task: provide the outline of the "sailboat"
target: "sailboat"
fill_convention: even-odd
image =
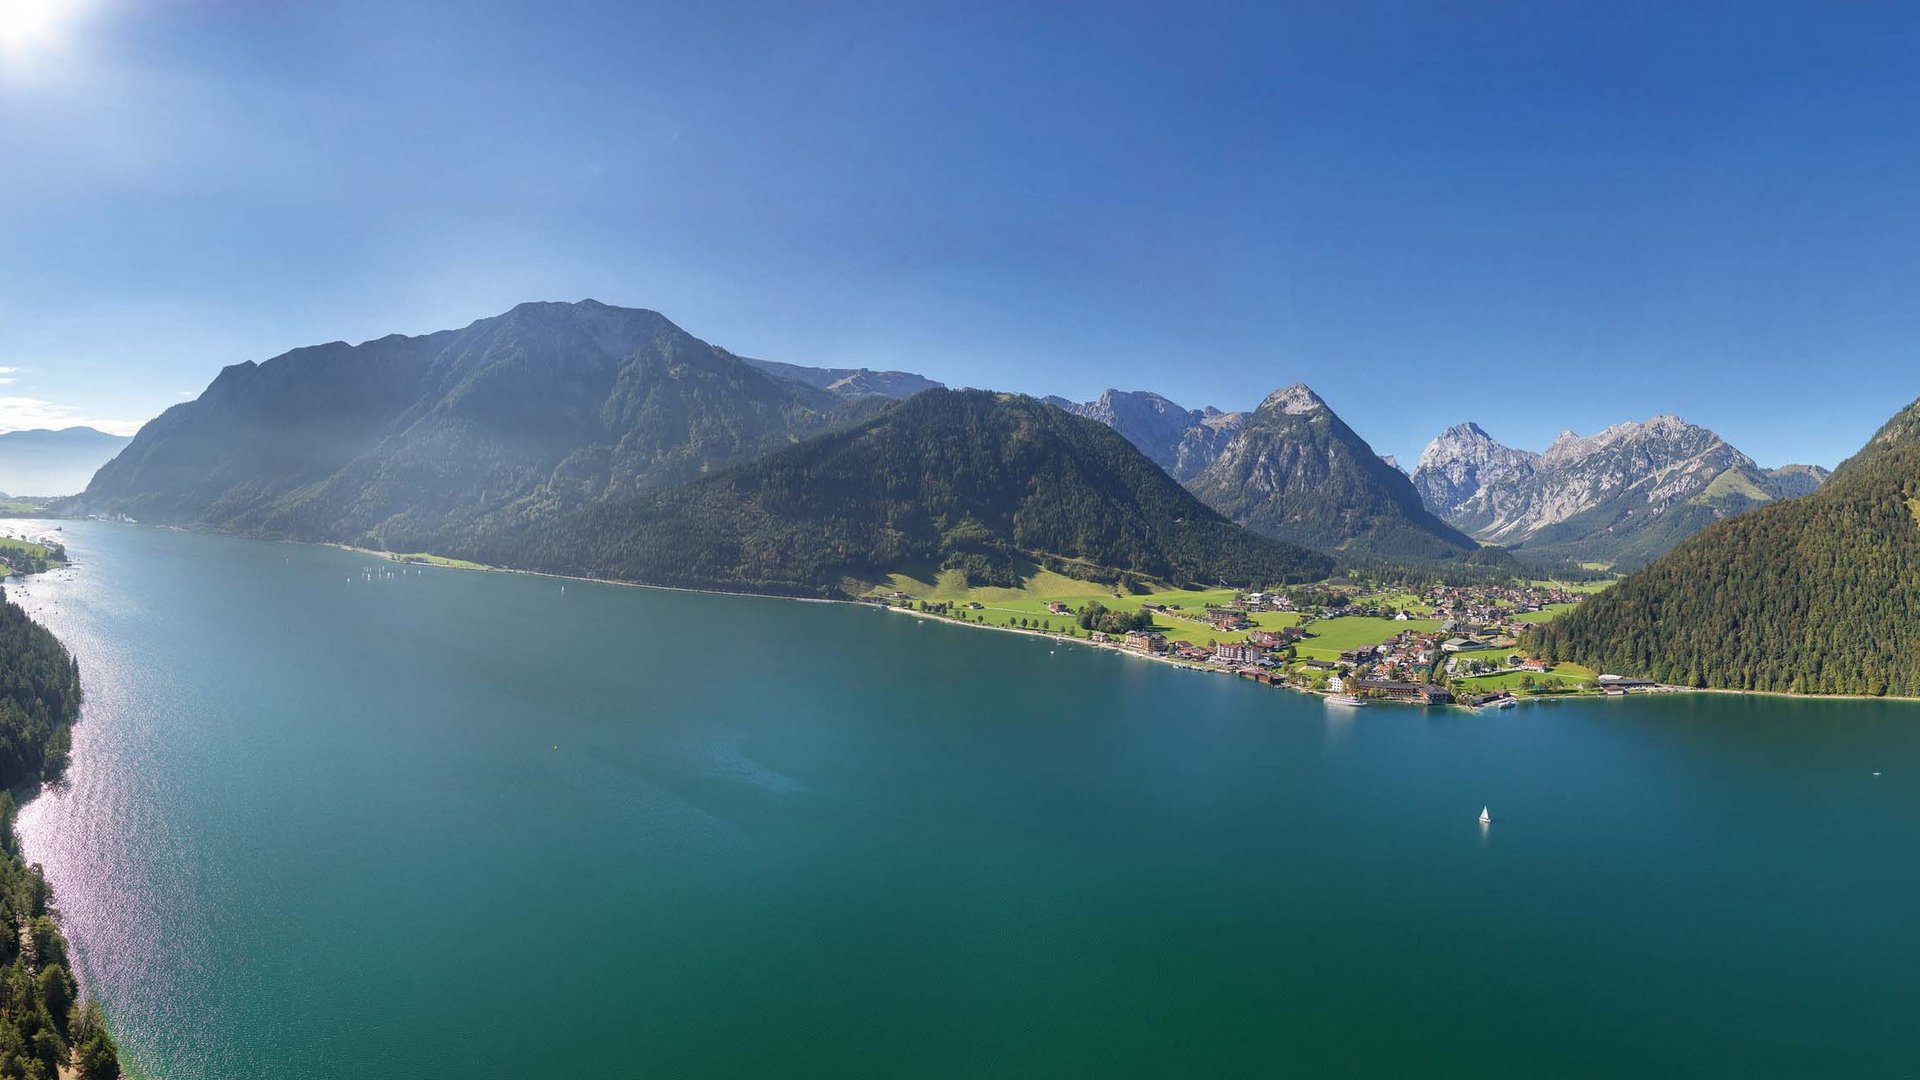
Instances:
[[[1487,807],[1483,805],[1483,809],[1478,819],[1482,825],[1490,824],[1493,820]]]

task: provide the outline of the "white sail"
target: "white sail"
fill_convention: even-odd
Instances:
[[[1492,822],[1492,819],[1488,807],[1483,805],[1483,809],[1479,817],[1479,821],[1484,824]]]

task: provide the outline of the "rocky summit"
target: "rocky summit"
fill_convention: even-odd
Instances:
[[[1452,426],[1426,446],[1412,480],[1426,505],[1447,521],[1483,541],[1524,548],[1544,556],[1631,565],[1646,562],[1705,525],[1768,501],[1806,494],[1824,481],[1826,471],[1810,465],[1765,470],[1710,429],[1664,414],[1645,421],[1616,424],[1588,437],[1563,431],[1543,453],[1505,446],[1473,422]]]

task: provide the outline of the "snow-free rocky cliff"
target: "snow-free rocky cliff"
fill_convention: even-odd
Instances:
[[[1764,502],[1805,494],[1823,482],[1827,471],[1810,465],[1765,470],[1711,430],[1665,414],[1646,421],[1621,423],[1587,437],[1564,432],[1542,453],[1504,446],[1474,423],[1454,425],[1424,449],[1412,480],[1426,505],[1445,520],[1485,542],[1525,548],[1543,555],[1634,565],[1658,555],[1700,527]]]

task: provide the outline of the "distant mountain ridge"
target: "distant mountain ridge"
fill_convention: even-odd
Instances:
[[[1094,402],[1074,403],[1055,397],[1048,402],[1111,426],[1214,509],[1241,524],[1271,536],[1323,550],[1392,558],[1454,558],[1479,546],[1427,510],[1396,462],[1377,454],[1308,387],[1298,384],[1276,391],[1250,412],[1225,412],[1213,407],[1188,409],[1154,392],[1109,390]]]
[[[944,388],[944,384],[917,374],[898,371],[877,371],[865,368],[828,368],[810,367],[774,361],[743,357],[744,362],[764,372],[848,397],[875,395],[892,398],[904,398],[928,389]]]
[[[84,489],[96,471],[132,441],[130,437],[113,435],[85,425],[60,429],[29,429],[0,433],[0,489],[17,495],[44,496],[72,495]]]
[[[1703,526],[1772,500],[1805,494],[1825,480],[1825,470],[1806,465],[1766,471],[1710,430],[1666,414],[1643,422],[1621,423],[1586,438],[1565,431],[1541,454],[1504,446],[1472,422],[1453,426],[1427,444],[1412,479],[1424,502],[1443,518],[1482,541],[1510,545],[1550,558],[1637,565],[1655,557]]]
[[[270,361],[229,366],[196,400],[175,406],[146,426],[75,501],[77,510],[277,536],[348,541],[415,551],[476,530],[488,518],[557,512],[591,501],[676,484],[872,413],[885,399],[852,399],[771,375],[681,330],[658,313],[588,302],[529,303],[462,328],[414,337],[392,335],[354,346],[339,342],[294,350]]]
[[[1044,400],[1081,416],[1100,421],[1115,429],[1177,480],[1188,483],[1212,462],[1244,421],[1245,413],[1226,413],[1211,406],[1189,410],[1154,392],[1108,390],[1093,402],[1075,403],[1053,396]]]
[[[830,596],[856,591],[894,571],[963,568],[975,581],[1011,584],[1040,566],[1118,584],[1124,574],[1190,584],[1298,582],[1331,571],[1327,556],[1242,529],[1211,511],[1112,429],[1027,397],[919,386],[916,375],[800,369],[812,382],[780,377],[793,366],[749,361],[695,338],[655,312],[586,302],[525,304],[455,331],[317,346],[224,369],[201,395],[151,421],[66,509],[270,536],[465,556],[506,566],[598,574],[652,583]],[[914,390],[903,400],[872,389]]]

